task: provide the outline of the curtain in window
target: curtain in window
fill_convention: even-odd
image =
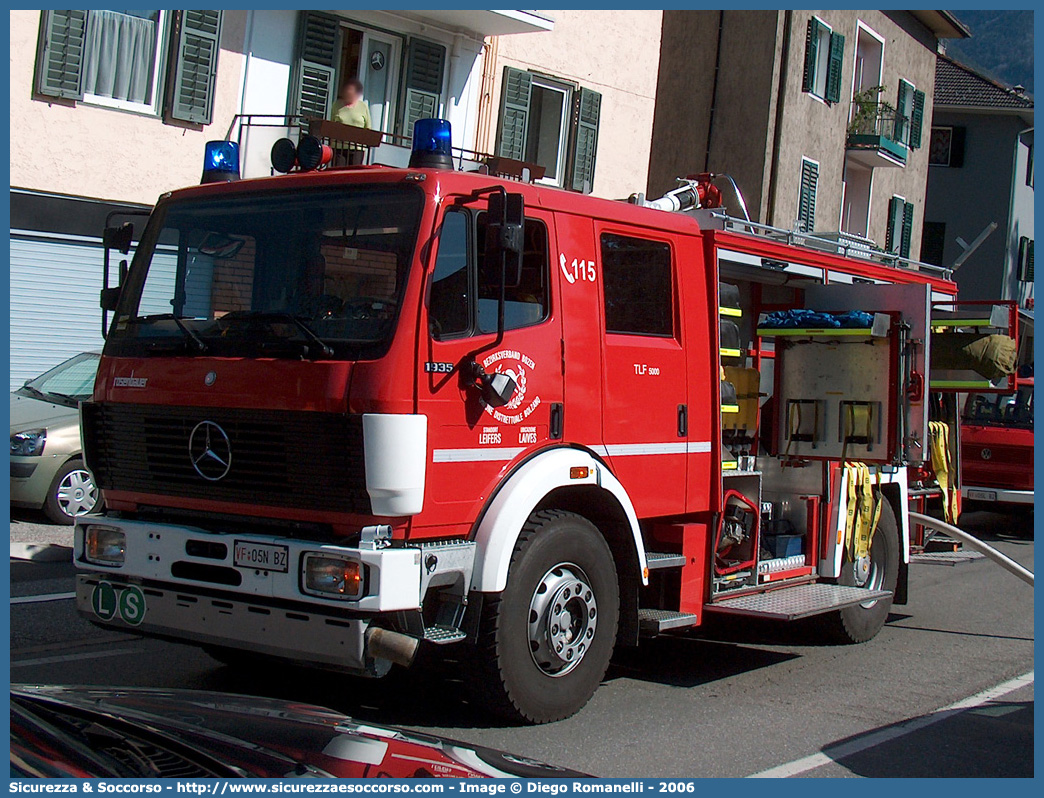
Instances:
[[[138,103],[150,103],[151,74],[155,58],[156,24],[154,20],[109,10],[92,11],[89,15],[86,33],[83,84],[83,93]]]

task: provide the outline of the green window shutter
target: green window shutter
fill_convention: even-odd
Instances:
[[[818,165],[808,160],[803,160],[802,165],[799,192],[798,219],[804,226],[804,231],[810,233],[814,231],[818,180]]]
[[[1023,282],[1034,282],[1033,247],[1034,249],[1034,241],[1024,236],[1020,237],[1018,259],[1018,279]]]
[[[1028,282],[1034,282],[1034,241],[1032,238],[1028,244],[1028,250],[1026,262],[1025,281]]]
[[[806,39],[806,49],[802,85],[802,92],[813,92],[815,85],[815,71],[817,60],[819,35],[821,24],[817,19],[813,18],[808,21]]]
[[[912,203],[903,203],[901,236],[899,253],[902,258],[910,258],[913,225],[914,207]]]
[[[532,84],[532,77],[529,72],[509,67],[505,67],[501,96],[496,153],[498,156],[518,160],[524,160],[530,108]]]
[[[901,233],[902,219],[905,207],[905,202],[900,198],[894,197],[889,201],[888,212],[888,221],[886,231],[885,251],[895,254],[898,253],[899,241]]]
[[[574,96],[573,120],[574,124],[574,142],[570,176],[568,185],[573,190],[589,194],[593,187],[602,94],[582,87]]]
[[[49,10],[42,12],[40,39],[36,73],[36,89],[38,93],[47,96],[77,100],[82,99],[81,76],[84,53],[86,23],[88,10]]]
[[[444,78],[446,55],[446,48],[438,44],[419,39],[412,39],[409,46],[405,83],[406,95],[402,133],[408,140],[412,141],[414,123],[420,119],[438,117]]]
[[[177,41],[177,56],[171,95],[170,118],[205,125],[211,123],[221,27],[223,11],[218,10],[185,10],[180,13],[180,28]]]
[[[329,119],[337,92],[337,71],[340,55],[340,21],[334,16],[314,11],[303,11],[299,13],[297,62],[295,66],[295,90],[290,99],[290,113],[308,118]]]
[[[922,130],[924,118],[924,109],[926,96],[923,91],[917,90],[913,92],[912,112],[911,112],[909,144],[912,149],[920,148],[922,139]]]
[[[906,102],[907,95],[911,88],[910,84],[904,80],[900,80],[898,89],[895,120],[894,118],[893,140],[903,144],[908,144],[908,130],[909,132],[908,120],[905,114]]]
[[[829,64],[826,93],[826,100],[835,103],[841,100],[841,91],[845,38],[842,34],[831,33],[830,40]]]

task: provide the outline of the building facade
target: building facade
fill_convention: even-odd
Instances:
[[[962,300],[1014,299],[1027,310],[1033,307],[1034,192],[1033,99],[1024,93],[999,83],[941,54],[937,61],[934,106],[929,137],[929,170],[923,241],[920,255],[925,261],[948,266],[963,260],[955,274]],[[971,245],[985,232],[987,237],[964,258],[965,245]]]
[[[842,237],[856,246],[875,246],[903,257],[917,256],[923,214],[928,162],[925,121],[930,118],[937,52],[942,39],[968,34],[946,11],[689,11],[665,12],[648,191],[653,197],[674,186],[674,178],[704,171],[731,174],[743,192],[751,219],[774,226]]]
[[[477,168],[489,156],[542,165],[543,182],[612,197],[641,190],[646,184],[662,12],[496,11],[11,11],[11,292],[12,388],[76,352],[97,348],[102,344],[98,291],[102,284],[101,231],[107,220],[144,222],[123,214],[146,210],[163,192],[199,181],[205,142],[227,137],[240,143],[243,176],[270,175],[270,147],[279,137],[298,134],[298,118],[329,118],[342,82],[359,77],[381,142],[370,154],[372,162],[406,165],[414,120],[432,115],[449,119],[462,168]],[[44,141],[60,141],[60,155],[41,168],[38,150]]]

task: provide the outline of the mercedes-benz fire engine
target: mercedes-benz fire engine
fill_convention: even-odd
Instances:
[[[92,400],[81,407],[86,460],[104,494],[105,515],[81,518],[75,529],[78,611],[104,627],[198,644],[222,660],[245,668],[265,657],[376,677],[412,660],[419,646],[450,647],[488,709],[527,722],[548,722],[577,712],[597,689],[616,646],[634,646],[641,637],[698,628],[710,615],[796,619],[816,616],[824,636],[862,642],[877,634],[894,603],[905,603],[911,533],[907,503],[928,496],[959,497],[955,398],[943,391],[997,388],[962,362],[944,373],[930,366],[932,342],[945,333],[1008,335],[1006,308],[962,315],[948,271],[727,215],[720,179],[699,175],[659,200],[615,201],[451,168],[447,123],[419,123],[411,167],[314,168],[328,152],[310,138],[280,145],[289,174],[236,181],[235,146],[209,145],[204,184],[162,195],[117,286],[103,290],[102,306],[113,314]],[[130,224],[106,229],[106,247],[129,251]]]

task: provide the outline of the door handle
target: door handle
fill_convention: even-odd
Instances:
[[[684,404],[679,404],[677,410],[678,413],[677,418],[678,424],[677,429],[679,437],[686,437],[688,433],[687,412],[687,406]]]

